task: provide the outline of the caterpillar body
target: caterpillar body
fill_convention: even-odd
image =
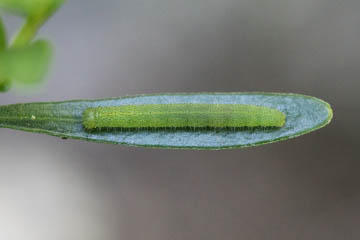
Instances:
[[[83,114],[82,123],[86,130],[106,128],[187,128],[240,128],[247,127],[251,128],[256,127],[283,127],[286,118],[285,114],[276,109],[261,106],[238,104],[198,104],[187,103],[183,104],[157,104],[135,105],[128,105],[90,108],[84,110]]]

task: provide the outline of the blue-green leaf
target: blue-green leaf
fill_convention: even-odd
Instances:
[[[39,40],[28,46],[21,48],[11,48],[4,51],[0,53],[0,75],[2,78],[11,79],[12,83],[23,85],[36,84],[40,82],[44,77],[48,70],[52,55],[52,48],[51,44],[47,41],[43,40]]]
[[[316,98],[302,95],[292,94],[262,93],[200,93],[198,94],[174,94],[148,95],[98,100],[82,100],[58,102],[18,104],[0,107],[0,127],[11,128],[21,130],[46,134],[66,138],[71,138],[102,143],[123,144],[137,146],[171,148],[207,149],[216,149],[237,148],[253,146],[284,140],[305,134],[320,128],[328,124],[332,117],[332,111],[328,103]],[[286,114],[286,122],[283,127],[276,129],[247,129],[239,130],[225,129],[209,130],[199,129],[195,130],[177,129],[155,129],[150,130],[142,129],[134,131],[129,131],[110,129],[94,132],[85,130],[82,120],[84,110],[88,108],[107,106],[124,105],[155,104],[172,104],[170,103],[245,104],[264,106],[277,109]]]

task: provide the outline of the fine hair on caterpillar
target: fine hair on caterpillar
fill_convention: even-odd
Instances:
[[[84,110],[82,122],[84,127],[89,131],[113,129],[119,131],[140,130],[144,129],[149,130],[178,130],[182,129],[191,130],[210,130],[215,131],[220,129],[231,130],[258,129],[278,128],[284,126],[286,117],[285,114],[275,109],[262,106],[239,104],[210,104],[184,103],[182,104],[159,104],[127,105],[89,108]]]
[[[101,127],[89,129],[85,128],[86,131],[90,133],[97,133],[104,132],[102,133],[110,132],[114,133],[115,132],[145,132],[143,131],[150,132],[158,132],[162,131],[171,132],[185,131],[190,132],[225,132],[248,131],[254,132],[257,131],[264,131],[269,132],[274,131],[279,129],[281,127],[275,127],[271,126],[267,127],[259,126],[257,127],[155,127],[132,128],[116,127]]]

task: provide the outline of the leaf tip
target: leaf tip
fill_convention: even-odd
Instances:
[[[327,103],[327,106],[326,106],[328,113],[327,123],[325,124],[329,124],[332,120],[333,116],[333,111],[330,105],[330,104]]]

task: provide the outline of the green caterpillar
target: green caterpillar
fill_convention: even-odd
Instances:
[[[128,105],[104,107],[98,107],[85,109],[83,113],[83,126],[88,130],[107,128],[203,128],[216,128],[269,127],[282,127],[285,123],[286,118],[285,114],[275,109],[261,106],[238,104],[188,104],[158,104],[136,105]]]

